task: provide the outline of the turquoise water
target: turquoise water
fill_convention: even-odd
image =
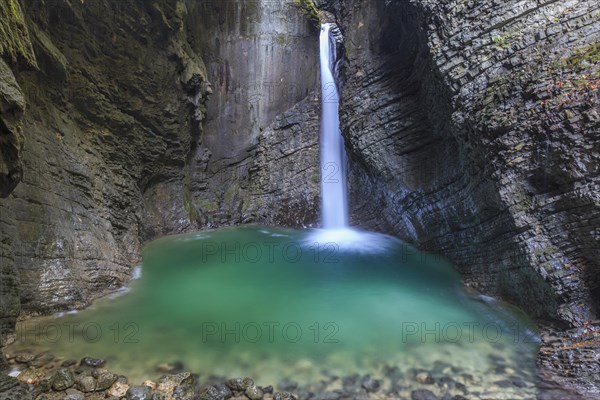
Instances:
[[[391,237],[347,231],[329,232],[310,230],[302,231],[249,226],[168,237],[153,242],[144,248],[142,277],[134,282],[128,292],[116,298],[103,301],[80,313],[20,324],[18,346],[36,346],[68,359],[92,356],[109,359],[111,370],[125,374],[134,380],[157,376],[156,365],[179,360],[189,370],[205,375],[252,376],[260,383],[269,384],[290,376],[299,381],[315,379],[324,372],[342,375],[356,372],[376,374],[384,365],[423,366],[442,360],[459,363],[473,373],[490,370],[490,354],[500,354],[525,371],[532,370],[536,347],[531,325],[523,318],[487,298],[466,294],[452,265],[437,257],[423,253]]]

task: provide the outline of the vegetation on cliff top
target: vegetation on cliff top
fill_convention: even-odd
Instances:
[[[294,4],[300,11],[304,16],[317,25],[320,25],[319,11],[315,4],[313,0],[294,0]]]

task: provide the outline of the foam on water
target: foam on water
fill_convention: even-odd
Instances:
[[[373,253],[384,252],[391,247],[400,243],[398,239],[382,234],[349,228],[340,228],[338,229],[315,229],[307,238],[306,245],[312,245],[316,244],[321,246],[332,245],[338,250],[346,252]]]

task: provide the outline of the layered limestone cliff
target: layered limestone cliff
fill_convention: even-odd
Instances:
[[[86,306],[94,299],[125,284],[139,259],[140,247],[147,240],[166,234],[244,222],[308,225],[317,221],[318,171],[318,99],[312,94],[317,86],[317,25],[305,18],[292,1],[225,1],[205,2],[169,0],[124,3],[105,0],[86,2],[54,1],[23,3],[2,0],[2,60],[0,66],[2,105],[0,184],[1,199],[0,318],[3,341],[9,340],[16,318]],[[298,107],[275,119],[298,102]]]
[[[288,221],[299,220],[295,226],[316,221],[313,210],[319,187],[304,179],[301,171],[311,170],[313,179],[318,172],[317,153],[318,129],[299,129],[300,121],[291,120],[284,126],[273,119],[307,97],[318,85],[318,26],[304,17],[292,0],[276,1],[264,0],[260,1],[226,1],[190,2],[190,14],[200,18],[187,21],[191,36],[206,62],[209,80],[212,84],[213,93],[207,105],[207,115],[202,139],[189,163],[189,202],[188,211],[199,227],[209,227],[235,223]],[[302,103],[312,110],[306,114],[302,105],[296,108],[298,116],[304,121],[313,118],[312,126],[318,126],[318,115],[314,104]],[[269,178],[275,186],[258,182],[263,169],[277,174]],[[312,148],[312,154],[306,158],[299,148]],[[290,216],[290,207],[298,209],[297,216]],[[279,132],[277,141],[273,140],[272,130]],[[294,186],[299,189],[288,191]]]
[[[3,176],[11,177],[11,171],[23,171],[19,186],[2,184],[5,199],[0,200],[2,243],[1,314],[5,331],[10,328],[22,307],[21,315],[42,314],[86,305],[95,298],[126,283],[132,268],[139,260],[139,245],[144,238],[142,210],[148,207],[144,195],[157,181],[170,182],[178,188],[169,199],[175,208],[181,203],[182,168],[192,145],[191,126],[201,124],[208,87],[203,61],[189,46],[183,26],[186,8],[175,2],[136,3],[51,1],[27,3],[14,24],[28,32],[27,36],[3,30],[5,37],[21,37],[26,43],[13,48],[32,48],[38,68],[24,68],[25,57],[12,57],[5,50],[4,59],[11,63],[11,69],[1,68],[14,79],[3,74],[2,132]],[[13,148],[3,146],[6,135]],[[9,6],[20,6],[16,1],[8,1]]]
[[[0,2],[0,56],[0,125],[0,348],[4,345],[6,339],[12,332],[12,328],[20,312],[19,289],[19,278],[15,269],[14,242],[14,231],[12,223],[13,212],[6,207],[2,198],[6,198],[17,185],[23,174],[23,165],[22,154],[24,138],[22,121],[26,106],[25,96],[14,75],[11,67],[27,70],[37,69],[37,64],[22,10],[19,2]],[[2,357],[0,357],[0,370],[2,366]]]
[[[332,0],[318,3],[335,14],[345,37],[346,58],[341,107],[341,119],[354,175],[353,189],[354,223],[393,233],[425,248],[444,254],[456,263],[469,285],[485,293],[496,295],[516,304],[541,321],[552,324],[551,330],[573,328],[567,335],[572,345],[558,350],[552,334],[543,334],[542,364],[558,370],[565,359],[573,359],[561,378],[575,381],[584,391],[597,389],[598,334],[593,322],[598,318],[600,271],[598,261],[600,214],[600,148],[598,104],[600,13],[595,2],[445,1],[373,1]]]

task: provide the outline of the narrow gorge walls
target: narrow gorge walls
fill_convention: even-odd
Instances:
[[[294,0],[31,1],[0,0],[0,338],[7,340],[17,317],[85,306],[93,299],[126,283],[144,242],[163,234],[252,222],[292,226],[312,226],[319,218],[318,130],[319,126],[318,27],[294,6]],[[339,78],[342,89],[340,116],[351,168],[351,224],[391,233],[450,258],[462,272],[469,286],[512,302],[553,328],[544,331],[568,335],[578,345],[600,307],[600,271],[597,258],[600,238],[598,72],[599,6],[593,1],[547,1],[314,0],[317,5],[335,16],[344,36],[345,56]],[[565,350],[548,349],[548,360],[577,358],[590,347],[577,345]],[[594,371],[585,362],[577,373],[582,387],[589,387]]]
[[[333,0],[317,2],[336,15],[345,37],[347,59],[341,105],[341,119],[353,170],[352,197],[354,223],[395,234],[428,249],[445,255],[457,264],[469,286],[515,303],[540,321],[553,324],[554,329],[578,327],[567,334],[573,346],[558,351],[544,332],[540,365],[562,370],[559,360],[570,359],[568,367],[574,374],[560,372],[561,379],[576,381],[584,391],[593,389],[597,355],[588,325],[598,318],[600,270],[596,255],[600,249],[600,177],[600,122],[598,111],[600,12],[597,4],[589,1],[548,2],[492,1],[372,1]]]
[[[0,6],[0,51],[2,58],[0,58],[0,347],[2,347],[10,336],[15,322],[20,312],[19,287],[19,277],[15,267],[13,213],[6,205],[5,200],[19,183],[23,175],[23,165],[22,154],[24,138],[22,120],[26,105],[25,96],[15,77],[12,68],[29,69],[37,69],[37,64],[22,10],[18,3],[2,2]],[[0,370],[4,358],[0,356]]]
[[[2,57],[8,61],[22,97],[15,95],[9,109],[2,102],[3,138],[6,126],[18,141],[12,140],[18,160],[2,157],[18,169],[22,165],[22,180],[9,196],[1,200],[0,229],[2,233],[2,278],[0,315],[4,331],[10,330],[21,307],[21,315],[44,313],[87,305],[93,298],[126,284],[132,268],[139,260],[139,246],[147,237],[144,229],[145,189],[159,179],[181,186],[182,172],[191,143],[191,124],[201,118],[208,88],[201,58],[190,50],[182,25],[186,10],[173,1],[156,2],[150,5],[107,1],[85,2],[28,2],[15,25],[28,32],[28,36],[4,30],[3,35],[26,38],[35,55],[36,65],[23,65],[23,57],[17,57],[14,63],[6,51]],[[18,88],[2,75],[2,88]],[[182,203],[180,194],[169,199],[172,204]]]
[[[318,94],[318,28],[301,14],[293,1],[193,1],[169,0],[120,2],[107,0],[79,2],[57,0],[24,3],[8,0],[2,2],[0,77],[1,81],[0,168],[0,247],[0,317],[3,341],[8,338],[17,317],[55,312],[87,305],[94,299],[127,283],[143,243],[160,235],[244,222],[259,222],[306,226],[318,220]]]
[[[558,319],[578,326],[595,317],[598,281],[596,261],[589,257],[589,250],[598,246],[596,226],[600,212],[598,200],[598,117],[593,105],[597,98],[598,65],[592,61],[597,51],[598,11],[590,2],[555,3],[527,6],[518,2],[478,6],[474,3],[401,1],[363,3],[340,1],[326,4],[338,16],[346,38],[347,63],[341,109],[343,128],[352,155],[355,174],[355,219],[401,236],[446,255],[458,263],[470,284],[484,291],[499,294],[523,307],[535,316]]]
[[[277,115],[281,114],[314,92],[318,86],[318,27],[309,21],[300,13],[293,0],[276,1],[264,0],[260,1],[188,1],[190,35],[206,62],[209,80],[212,84],[212,94],[207,106],[207,115],[203,133],[190,160],[188,174],[190,199],[187,210],[200,227],[246,222],[288,221],[295,225],[317,221],[311,210],[316,190],[307,188],[307,174],[314,181],[318,168],[309,152],[317,151],[318,130],[298,129],[300,122],[308,119],[306,114],[317,116],[309,109],[298,110],[292,118],[281,116],[288,121],[284,127],[278,122],[269,126]],[[272,141],[273,135],[281,136],[278,141]],[[309,100],[305,106],[314,108]],[[301,210],[293,216],[293,209]],[[280,133],[268,133],[274,130]]]

